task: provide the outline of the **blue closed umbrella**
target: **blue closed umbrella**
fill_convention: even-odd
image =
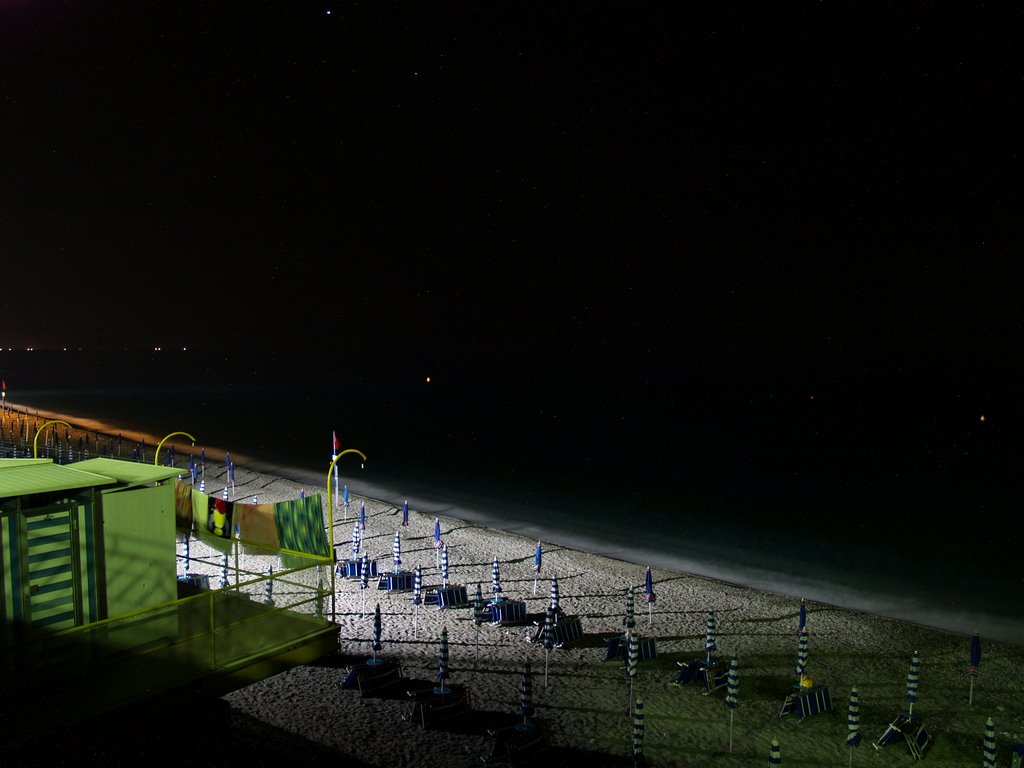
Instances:
[[[352,539],[352,554],[353,558],[358,558],[360,554],[361,544],[361,530],[358,521],[356,521],[353,526]]]
[[[725,699],[725,704],[730,710],[729,749],[731,753],[733,746],[733,720],[734,712],[738,704],[738,686],[739,680],[738,661],[737,657],[733,656],[730,662],[727,680],[727,691]]]
[[[491,581],[492,603],[498,600],[502,590],[500,579],[499,560],[495,557],[492,562],[491,577]]]
[[[361,615],[365,616],[365,594],[368,584],[370,566],[368,554],[364,552],[360,565],[359,573],[361,598]]]
[[[983,768],[996,768],[996,754],[995,731],[993,720],[990,716],[986,722],[983,741]]]
[[[441,635],[439,649],[439,656],[438,685],[434,689],[434,693],[439,694],[445,694],[451,692],[451,688],[446,685],[446,682],[449,677],[449,672],[448,668],[449,662],[448,633],[446,627],[443,627]]]
[[[920,667],[920,659],[917,651],[915,650],[912,656],[911,662],[906,679],[906,692],[905,697],[907,702],[909,703],[908,716],[912,715],[913,705],[917,700],[918,694],[918,679]]]
[[[782,762],[780,746],[777,738],[773,738],[771,743],[768,764],[770,766],[778,766],[782,765]]]
[[[796,673],[799,685],[806,673],[808,654],[808,634],[805,626],[800,632],[798,642],[798,655],[796,667]]]
[[[393,572],[399,572],[401,564],[401,545],[400,534],[396,531],[393,540],[392,554],[393,564]]]
[[[649,627],[653,621],[653,604],[656,600],[656,596],[653,587],[653,582],[652,573],[650,567],[647,567],[645,577],[644,600],[648,603],[649,609]]]
[[[643,754],[643,745],[645,725],[644,722],[644,710],[642,698],[637,697],[633,710],[633,719],[632,740],[633,766],[644,766],[646,763]]]
[[[530,661],[524,662],[523,671],[520,687],[520,713],[523,718],[523,722],[515,724],[516,729],[520,731],[526,731],[533,730],[533,724],[529,723],[529,719],[533,714],[532,691],[531,667]]]
[[[343,505],[344,515],[347,520],[347,513],[349,509],[350,505],[350,501],[349,492],[347,485],[344,485],[343,490]]]
[[[632,586],[627,588],[625,607],[625,615],[623,622],[627,632],[635,627],[634,608],[634,595]]]
[[[435,549],[435,565],[439,567],[439,556],[438,551],[442,545],[441,533],[439,519],[435,518],[434,528],[433,545]]]
[[[627,713],[632,713],[633,697],[633,685],[638,669],[640,643],[638,634],[634,628],[628,631],[628,644],[626,666],[625,671],[630,680],[630,686],[629,701],[627,709]]]
[[[800,599],[799,610],[798,633],[804,629],[806,625],[806,603],[804,599]]]
[[[417,564],[414,571],[413,591],[412,602],[414,605],[414,636],[416,636],[418,629],[418,608],[422,601],[422,577],[421,566]]]
[[[403,506],[403,519],[402,526],[408,526],[409,516],[409,505],[407,500],[405,500]]]
[[[707,654],[707,666],[710,667],[711,663],[711,653],[717,650],[716,640],[717,632],[715,615],[713,610],[708,612],[706,621],[705,642],[705,650]]]
[[[364,532],[366,528],[366,516],[365,503],[361,503],[359,522],[361,528]]]
[[[982,650],[981,649],[981,640],[979,634],[975,631],[971,637],[968,673],[970,680],[969,705],[973,705],[973,693],[974,679],[978,676]]]
[[[551,580],[550,593],[550,608],[553,612],[557,613],[560,609],[559,587],[557,577],[553,576]]]
[[[442,587],[447,587],[449,582],[449,570],[448,551],[446,545],[440,548],[440,567],[442,583]]]
[[[542,562],[542,546],[540,541],[537,542],[532,569],[535,575],[533,590],[533,594],[536,594],[537,586],[537,580],[541,570]]]
[[[382,626],[380,604],[377,603],[374,616],[372,633],[371,638],[371,649],[373,653],[372,658],[367,660],[367,664],[374,665],[378,665],[384,662],[376,658],[376,652],[382,650]]]
[[[848,707],[847,730],[846,744],[850,749],[850,765],[852,765],[852,758],[853,748],[860,745],[862,738],[860,731],[859,698],[857,687],[851,688]]]
[[[549,606],[545,613],[545,619],[542,639],[542,643],[545,650],[545,686],[547,688],[549,655],[554,646],[554,619],[552,611]]]

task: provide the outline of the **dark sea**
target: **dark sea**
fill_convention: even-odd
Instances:
[[[640,586],[646,566],[677,569],[767,591],[811,600],[1017,644],[1024,642],[1024,608],[1019,466],[1011,436],[971,413],[936,412],[895,394],[887,406],[863,401],[840,417],[830,410],[823,419],[804,393],[775,392],[770,401],[747,397],[738,391],[716,396],[714,382],[631,383],[621,378],[605,383],[596,370],[546,379],[543,370],[403,370],[399,364],[328,361],[293,354],[192,351],[0,351],[7,403],[113,433],[132,432],[147,436],[148,457],[162,437],[181,430],[197,437],[195,450],[229,451],[236,465],[274,472],[325,491],[335,432],[343,449],[361,450],[337,462],[349,491],[429,514],[444,515],[634,562]],[[947,422],[966,424],[951,439]],[[172,440],[180,454],[191,446]],[[898,418],[913,428],[892,428]]]

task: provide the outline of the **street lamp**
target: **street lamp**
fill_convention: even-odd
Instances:
[[[157,446],[153,464],[159,466],[159,451],[163,444],[171,437],[178,435],[183,435],[187,437],[192,441],[194,447],[196,439],[189,433],[181,431],[177,431],[169,434],[164,437]]]
[[[326,484],[329,513],[330,547],[331,568],[332,606],[332,622],[335,621],[335,575],[334,562],[335,558],[334,537],[333,500],[331,493],[331,475],[338,461],[345,455],[351,453],[357,453],[362,459],[364,463],[367,459],[366,455],[356,449],[345,449],[338,454],[333,460],[328,470]]]
[[[42,424],[36,431],[33,442],[33,457],[38,458],[37,444],[39,435],[45,427],[51,424],[64,424],[69,429],[71,429],[71,425],[64,421],[60,420],[51,420]]]

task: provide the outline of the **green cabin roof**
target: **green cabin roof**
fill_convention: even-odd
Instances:
[[[75,467],[55,464],[50,459],[1,459],[0,464],[0,498],[24,496],[32,494],[70,490],[110,485],[116,482],[114,478]]]
[[[123,486],[150,484],[177,477],[185,472],[180,468],[168,467],[115,458],[94,458],[76,462],[71,466],[93,473],[115,479]]]

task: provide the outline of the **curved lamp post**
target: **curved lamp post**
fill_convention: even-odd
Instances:
[[[178,431],[167,434],[157,446],[153,464],[159,466],[159,453],[162,446],[169,438],[178,435],[183,435],[187,437],[192,441],[192,445],[195,445],[196,438],[187,432]]]
[[[345,449],[339,453],[332,461],[328,470],[326,483],[329,512],[330,545],[331,569],[331,586],[332,590],[331,609],[331,614],[332,622],[335,622],[335,571],[333,563],[335,554],[334,543],[334,533],[333,500],[331,493],[331,475],[338,461],[345,455],[351,453],[356,453],[361,457],[364,463],[367,459],[366,455],[356,449]]]
[[[60,420],[50,420],[41,425],[36,431],[33,442],[33,458],[38,458],[38,453],[37,444],[39,435],[45,427],[51,424],[64,424],[69,429],[71,429],[71,425],[64,421]]]

